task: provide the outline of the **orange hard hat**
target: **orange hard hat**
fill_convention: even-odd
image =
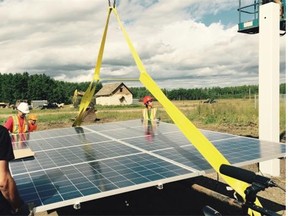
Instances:
[[[154,99],[150,96],[146,96],[143,98],[143,102],[145,106],[146,105],[148,101],[152,101]]]
[[[34,114],[30,114],[29,116],[29,120],[35,120],[36,121],[37,120],[37,116]]]

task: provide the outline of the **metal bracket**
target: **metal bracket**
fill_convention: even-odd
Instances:
[[[163,189],[163,185],[164,184],[160,183],[157,185],[157,189],[162,190]]]
[[[111,4],[110,0],[108,0],[108,4],[110,8],[111,7],[115,8],[116,4],[116,0],[113,1],[113,6],[111,6]]]
[[[78,202],[74,204],[73,207],[75,210],[79,210],[81,207],[81,206],[80,202]]]

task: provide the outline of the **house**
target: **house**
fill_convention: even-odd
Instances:
[[[96,104],[101,105],[128,105],[132,104],[133,100],[133,96],[132,93],[127,86],[123,83],[110,83],[112,84],[107,84],[105,85],[95,94],[96,98]]]

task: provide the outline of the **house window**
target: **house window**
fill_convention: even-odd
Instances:
[[[119,89],[121,93],[122,91],[123,93],[123,87],[122,87]]]
[[[123,96],[118,100],[122,103],[127,100],[125,98],[124,96]]]

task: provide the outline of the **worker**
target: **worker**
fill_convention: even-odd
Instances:
[[[152,105],[153,99],[153,98],[149,96],[145,96],[143,99],[143,103],[146,107],[147,108],[143,109],[143,121],[153,121],[157,118],[156,117],[157,108],[153,108],[153,103]]]
[[[28,123],[29,132],[32,132],[37,130],[37,115],[33,114],[29,114]]]
[[[277,4],[279,4],[280,12],[280,18],[282,18],[284,12],[283,3],[282,5],[282,0],[262,0],[262,3],[263,5],[268,3],[273,2]]]
[[[145,110],[144,108],[142,112],[143,114],[143,123],[145,130],[145,136],[147,141],[152,142],[155,134],[156,126],[156,121],[158,125],[159,120],[157,119],[156,118],[157,110],[158,109],[153,107],[153,98],[150,96],[145,96],[143,99],[143,103],[145,106]]]
[[[25,115],[29,113],[29,107],[27,103],[25,102],[21,102],[17,107],[17,111],[18,111],[17,115],[11,116],[9,116],[7,120],[4,124],[4,127],[6,127],[10,133],[16,134],[21,133],[25,133],[29,132],[29,125]]]
[[[284,12],[282,4],[282,0],[274,0],[275,3],[279,4],[280,10],[280,19],[282,17]]]
[[[29,215],[29,211],[28,206],[21,199],[18,192],[16,184],[11,174],[9,167],[9,162],[15,158],[13,151],[11,140],[8,130],[4,126],[0,125],[0,215],[9,215],[13,214],[22,215]]]

